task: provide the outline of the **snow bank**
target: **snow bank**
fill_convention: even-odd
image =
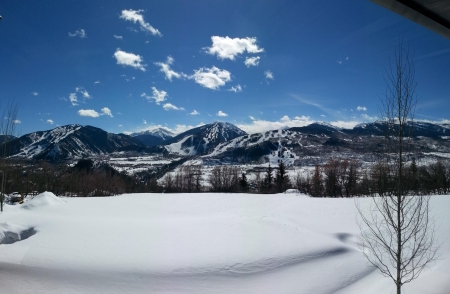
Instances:
[[[38,195],[28,202],[21,207],[24,209],[33,209],[41,207],[51,206],[58,205],[66,202],[60,198],[56,196],[51,192],[46,191]]]

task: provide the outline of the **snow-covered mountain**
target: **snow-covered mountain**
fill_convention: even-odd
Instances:
[[[212,151],[214,147],[221,143],[229,141],[233,139],[248,134],[232,124],[225,122],[214,122],[214,123],[201,126],[187,131],[172,138],[167,140],[164,144],[167,151],[172,154],[187,155],[191,156],[196,155],[202,155]]]
[[[136,132],[129,135],[137,139],[143,143],[148,146],[154,146],[162,144],[167,140],[175,136],[176,135],[172,132],[162,128],[156,128],[158,129],[144,131],[140,132]]]
[[[209,151],[206,157],[225,158],[231,158],[240,162],[257,161],[264,156],[271,161],[278,162],[283,161],[287,164],[303,165],[308,164],[315,160],[324,161],[331,157],[369,157],[380,151],[385,143],[384,134],[384,127],[380,122],[361,124],[352,129],[343,129],[322,123],[314,123],[304,127],[296,127],[246,135],[218,144],[214,149]],[[413,148],[420,152],[437,152],[450,153],[450,128],[444,125],[433,124],[424,122],[414,122],[414,133]]]
[[[141,142],[127,135],[121,134],[113,134],[92,126],[82,126],[75,123],[70,125],[62,126],[46,131],[40,131],[24,135],[8,143],[10,152],[13,157],[31,159],[41,159],[62,160],[79,158],[92,157],[113,152],[122,147],[131,146],[144,146]]]

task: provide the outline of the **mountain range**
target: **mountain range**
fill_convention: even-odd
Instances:
[[[31,159],[68,160],[93,157],[126,151],[156,153],[181,157],[202,156],[206,158],[217,158],[244,162],[260,160],[264,156],[268,156],[275,160],[284,160],[296,165],[315,157],[346,154],[350,157],[356,154],[369,154],[379,151],[384,141],[383,125],[379,122],[360,124],[351,129],[338,128],[326,123],[314,123],[307,126],[282,129],[252,134],[248,134],[232,124],[225,122],[216,122],[195,128],[176,135],[164,129],[134,133],[130,135],[109,133],[101,129],[91,126],[83,126],[76,124],[61,126],[51,130],[36,132],[24,135],[9,142],[7,146],[11,156],[15,158]],[[414,137],[413,142],[416,150],[423,152],[443,152],[450,153],[450,125],[424,122],[414,122]]]

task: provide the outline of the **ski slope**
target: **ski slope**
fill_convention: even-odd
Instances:
[[[359,233],[354,199],[312,198],[297,194],[256,195],[246,194],[133,194],[101,198],[59,198],[47,191],[22,205],[5,205],[5,211],[0,216],[0,286],[2,293],[225,293],[324,293],[394,293],[394,283],[369,266],[358,248],[356,237]],[[450,244],[445,241],[440,251],[441,257],[416,280],[405,286],[405,293],[450,293]],[[450,237],[450,196],[432,196],[432,211],[439,226],[437,234],[442,242]],[[362,205],[369,204],[370,198],[362,198]]]

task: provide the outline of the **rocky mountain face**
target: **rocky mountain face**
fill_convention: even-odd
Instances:
[[[174,137],[176,135],[175,134],[165,129],[161,128],[156,128],[158,129],[144,131],[142,132],[138,132],[130,134],[130,136],[136,138],[147,146],[155,146],[164,144],[165,141]]]
[[[127,135],[121,134],[113,134],[92,126],[82,126],[77,124],[73,124],[55,128],[47,131],[41,131],[27,134],[15,139],[8,143],[8,148],[10,155],[17,158],[32,159],[64,160],[71,159],[76,159],[89,157],[93,157],[110,153],[127,146],[145,146],[140,141]]]
[[[359,158],[369,161],[378,153],[383,150],[385,142],[383,125],[377,122],[361,124],[351,129],[341,129],[325,123],[314,123],[307,126],[268,131],[262,133],[248,134],[231,124],[223,122],[216,122],[195,128],[175,136],[165,130],[155,130],[151,132],[136,133],[129,136],[122,134],[112,134],[91,126],[69,125],[56,128],[52,130],[32,133],[13,140],[7,145],[13,157],[31,159],[64,160],[94,157],[120,151],[138,154],[142,153],[181,158],[201,155],[204,160],[227,160],[245,163],[266,160],[277,162],[283,161],[287,164],[294,165],[309,165],[325,161],[331,157]],[[421,122],[416,122],[411,126],[414,128],[413,149],[418,154],[439,154],[450,155],[450,125]],[[151,136],[158,139],[160,143],[152,142],[146,142],[139,136]]]
[[[187,131],[172,138],[165,141],[164,144],[166,149],[169,154],[174,154],[190,156],[199,155],[204,155],[214,150],[214,149],[218,144],[226,142],[247,134],[247,133],[238,128],[232,124],[225,122],[214,122],[214,123],[195,128]]]

